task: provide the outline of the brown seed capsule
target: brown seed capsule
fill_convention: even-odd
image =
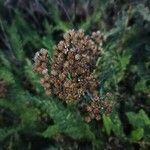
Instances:
[[[37,70],[36,71],[40,73],[44,70],[40,67],[39,67],[35,69]]]
[[[45,76],[44,74],[44,79],[45,81],[49,81],[50,77],[47,73]]]
[[[98,115],[94,118],[98,121],[101,119],[100,115]]]
[[[94,113],[90,113],[89,115],[91,119],[94,119],[95,117]]]
[[[67,76],[63,73],[61,74],[59,74],[59,78],[60,80],[64,80],[66,77]]]
[[[64,82],[64,87],[69,88],[71,85],[72,84],[70,80],[68,80]]]
[[[69,64],[72,65],[74,64],[74,60],[72,59],[70,59]]]
[[[45,75],[49,72],[47,71],[49,70],[45,69],[43,71],[42,69],[42,74]]]
[[[89,106],[86,107],[86,108],[88,112],[91,112],[92,110],[93,109]]]
[[[46,90],[45,93],[48,97],[49,96],[52,94],[51,91],[52,90]]]
[[[94,108],[95,108],[95,102],[93,100],[91,103],[91,107]]]
[[[99,109],[98,108],[94,108],[93,111],[95,114],[99,113]]]
[[[43,85],[46,89],[50,88],[50,84],[48,83],[44,83],[44,85]]]
[[[69,50],[67,58],[68,60],[73,59],[74,59],[74,53],[70,51]]]
[[[41,84],[43,85],[45,81],[45,79],[43,78],[41,78],[40,81]]]
[[[91,118],[87,116],[86,118],[85,116],[85,120],[87,123],[91,122]]]
[[[64,41],[60,41],[57,46],[57,47],[59,50],[63,50],[65,45],[64,46]]]
[[[69,66],[69,62],[67,60],[64,64],[64,68],[67,68]]]
[[[48,53],[48,51],[46,49],[42,48],[40,50],[40,54],[45,55],[49,54]]]
[[[78,54],[75,55],[75,60],[78,60],[82,57]]]
[[[43,68],[47,68],[47,64],[44,62],[42,62],[41,67]]]
[[[55,70],[51,70],[51,74],[55,76],[57,75],[57,72]]]

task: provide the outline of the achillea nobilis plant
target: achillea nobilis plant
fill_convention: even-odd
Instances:
[[[90,35],[85,35],[83,30],[74,31],[76,30],[71,30],[64,34],[64,40],[60,41],[56,47],[55,45],[55,53],[52,61],[50,62],[48,58],[48,52],[45,48],[36,53],[34,58],[35,64],[35,70],[42,75],[40,83],[44,88],[46,95],[56,96],[67,103],[70,102],[82,102],[85,97],[84,95],[87,93],[90,95],[91,101],[87,102],[84,106],[84,110],[86,111],[86,121],[89,122],[94,119],[99,120],[101,119],[100,109],[104,109],[109,113],[111,109],[111,104],[105,104],[109,102],[106,102],[102,101],[98,94],[97,89],[99,85],[99,81],[94,77],[93,71],[95,70],[96,62],[100,54],[102,48],[101,46],[104,40],[104,36],[100,31],[94,32]],[[48,69],[49,61],[50,63],[51,69]]]

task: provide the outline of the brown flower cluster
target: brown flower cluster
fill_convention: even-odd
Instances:
[[[6,81],[0,80],[0,98],[5,97],[7,92],[7,86],[5,82]]]
[[[104,40],[104,36],[103,36],[100,31],[94,32],[90,35],[85,35],[83,30],[74,31],[76,30],[71,30],[64,34],[64,40],[60,41],[56,47],[55,45],[55,53],[53,59],[51,63],[51,68],[48,74],[48,50],[42,49],[35,54],[34,62],[35,60],[35,70],[44,76],[41,79],[41,83],[44,88],[47,95],[54,95],[58,97],[66,102],[72,102],[76,101],[78,102],[82,100],[86,92],[89,93],[93,97],[98,97],[97,89],[99,85],[99,81],[94,77],[93,72],[95,69],[97,58],[99,57],[101,50],[101,46]],[[98,120],[100,119],[99,110],[104,104],[100,103],[100,99],[95,101],[95,98],[87,105],[86,110],[90,116],[90,120],[94,119]]]
[[[89,101],[91,102],[85,105],[86,113],[85,121],[88,122],[92,121],[90,120],[95,120],[99,121],[101,118],[101,116],[104,112],[106,115],[111,113],[112,109],[112,105],[113,106],[111,102],[109,100],[105,99],[104,100],[100,99],[101,98],[97,96],[93,98],[92,101]]]
[[[36,53],[34,58],[35,64],[35,70],[39,73],[43,75],[43,76],[40,81],[41,84],[44,88],[46,95],[51,95],[51,91],[49,82],[50,78],[50,77],[48,73],[48,65],[47,67],[48,59],[48,53],[46,49],[41,49],[40,51]]]
[[[47,95],[53,94],[66,101],[70,101],[79,100],[82,94],[87,90],[92,93],[96,91],[98,84],[98,82],[94,77],[92,73],[95,68],[95,64],[100,52],[99,45],[103,43],[103,38],[102,34],[98,31],[99,32],[93,32],[91,36],[85,35],[83,31],[81,30],[77,31],[71,30],[64,34],[64,40],[59,42],[57,46],[55,48],[55,53],[51,66],[51,70],[50,75],[48,75],[47,62],[48,61],[47,54],[47,50],[43,49],[36,53],[34,60],[35,60],[35,69],[44,76],[41,80],[41,83],[45,89]]]

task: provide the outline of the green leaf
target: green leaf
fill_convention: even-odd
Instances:
[[[135,86],[135,90],[137,91],[148,92],[149,90],[146,84],[146,80],[141,80],[138,82],[137,83]]]
[[[131,112],[126,113],[127,117],[128,117],[129,121],[133,126],[134,127],[140,128],[141,127],[149,126],[150,124],[150,120],[146,113],[145,114],[144,110],[141,109],[139,112],[140,113],[135,114],[137,113]]]
[[[118,115],[114,115],[111,119],[112,119],[112,130],[114,134],[118,137],[124,137],[125,135],[124,134],[122,125]]]
[[[38,75],[32,70],[34,69],[32,64],[30,60],[28,59],[26,59],[26,65],[24,67],[24,72],[27,78],[32,84],[37,92],[40,93],[41,90],[42,92],[41,87],[39,83],[39,80]]]
[[[14,53],[15,53],[16,58],[19,60],[23,60],[24,54],[23,48],[22,41],[21,37],[18,31],[18,28],[16,26],[16,20],[14,20],[12,24],[12,25],[7,27],[7,32],[9,36],[10,43]]]
[[[112,127],[112,121],[111,120],[108,116],[104,115],[103,116],[103,121],[104,127],[106,131],[107,134],[110,135]]]
[[[130,61],[131,53],[130,55],[130,50],[128,49],[126,49],[124,53],[122,55],[118,55],[118,59],[117,64],[119,61],[118,68],[119,68],[117,74],[117,82],[119,82],[124,76],[124,75],[126,68]]]
[[[11,64],[7,57],[5,56],[3,52],[0,51],[0,61],[2,61],[2,63],[6,68],[10,70],[11,68]]]
[[[68,72],[67,78],[68,80],[72,80],[72,76],[71,73]]]
[[[7,138],[9,136],[18,132],[20,129],[19,127],[14,128],[16,127],[12,128],[1,128],[0,131],[0,142],[1,142]]]
[[[90,128],[82,119],[79,113],[71,111],[65,108],[64,107],[57,99],[53,99],[47,98],[49,99],[41,100],[40,98],[36,99],[36,97],[32,98],[32,102],[33,100],[38,107],[39,107],[49,115],[54,121],[54,122],[58,127],[61,133],[63,133],[72,137],[76,139],[80,139],[84,138],[92,140],[96,139],[95,138],[93,132],[91,132]],[[57,127],[56,128],[57,130]]]
[[[0,67],[0,79],[4,80],[8,83],[12,84],[16,82],[15,81],[13,74],[5,67]]]
[[[2,106],[8,108],[12,111],[16,113],[15,114],[20,118],[20,126],[25,127],[23,128],[28,128],[28,131],[30,126],[32,128],[37,125],[35,124],[38,117],[38,112],[37,108],[31,107],[27,107],[27,101],[23,101],[21,98],[21,96],[19,101],[17,100],[13,100],[13,102],[10,98],[10,100],[0,100],[0,106]]]
[[[49,126],[43,133],[42,135],[47,138],[47,137],[51,137],[56,135],[61,132],[60,131],[60,130],[58,125],[52,125],[54,126]]]
[[[134,130],[131,132],[131,140],[134,141],[138,141],[143,137],[144,133],[144,129],[143,128],[139,128]]]
[[[124,137],[125,136],[123,130],[121,122],[118,116],[119,115],[114,114],[116,115],[111,116],[111,117],[103,115],[103,120],[104,128],[107,134],[110,135],[111,131],[118,137]]]

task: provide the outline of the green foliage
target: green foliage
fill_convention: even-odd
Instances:
[[[147,135],[149,135],[150,133],[150,120],[146,113],[145,114],[144,110],[140,110],[138,113],[130,112],[126,113],[129,120],[129,122],[133,127],[134,129],[131,131],[130,138],[131,141],[138,141],[142,139],[143,137],[145,140],[146,141],[150,139]]]
[[[12,129],[5,128],[7,129],[4,128],[2,129],[0,129],[0,143],[2,141],[11,135],[17,133],[19,129],[20,128],[10,128]]]
[[[37,92],[39,93],[41,90],[41,88],[39,86],[39,81],[37,80],[38,76],[33,70],[34,70],[33,66],[30,60],[28,59],[26,59],[26,65],[24,67],[24,72],[26,77],[28,81],[32,84],[36,91]]]
[[[112,122],[110,118],[107,116],[103,115],[103,121],[104,127],[106,131],[107,134],[110,135],[112,126]]]
[[[146,113],[142,110],[140,110],[139,113],[135,114],[137,113],[132,112],[128,112],[127,115],[128,118],[130,123],[135,127],[140,127],[149,126],[150,124],[150,120]]]
[[[1,80],[5,80],[6,82],[10,84],[14,84],[15,82],[13,74],[5,67],[1,67],[0,72],[0,78]]]
[[[123,138],[124,138],[125,135],[124,134],[123,130],[119,117],[116,115],[111,116],[111,117],[103,115],[103,119],[104,129],[105,129],[107,134],[110,136],[111,130],[113,133],[114,134],[118,137]]]
[[[14,20],[11,25],[12,26],[8,26],[5,30],[7,30],[4,32],[7,32],[9,39],[9,41],[8,41],[10,45],[11,49],[12,47],[13,53],[14,53],[16,58],[21,61],[23,59],[24,55],[23,47],[22,42],[23,44],[21,37],[18,33],[19,32],[16,25],[17,20]]]
[[[47,101],[42,100],[42,101],[37,100],[36,103],[39,107],[48,114],[50,115],[56,124],[56,126],[52,126],[57,132],[59,131],[68,135],[69,135],[74,138],[77,139],[85,138],[90,139],[94,139],[94,135],[93,134],[90,130],[89,126],[85,123],[83,121],[81,117],[78,113],[79,112],[72,112],[68,110],[66,110],[58,101],[57,103],[51,100]],[[49,134],[49,138],[51,134],[54,134],[52,130],[50,130],[50,127],[47,127],[49,128],[45,130],[47,131],[44,131],[44,135],[45,135]],[[48,132],[52,131],[52,133],[50,133]]]
[[[134,130],[131,132],[131,140],[136,141],[137,141],[141,140],[142,136],[143,138],[144,132],[143,128],[138,128]]]
[[[61,130],[60,130],[58,125],[54,125],[49,127],[41,134],[45,137],[46,137],[46,138],[55,136],[61,132]]]

